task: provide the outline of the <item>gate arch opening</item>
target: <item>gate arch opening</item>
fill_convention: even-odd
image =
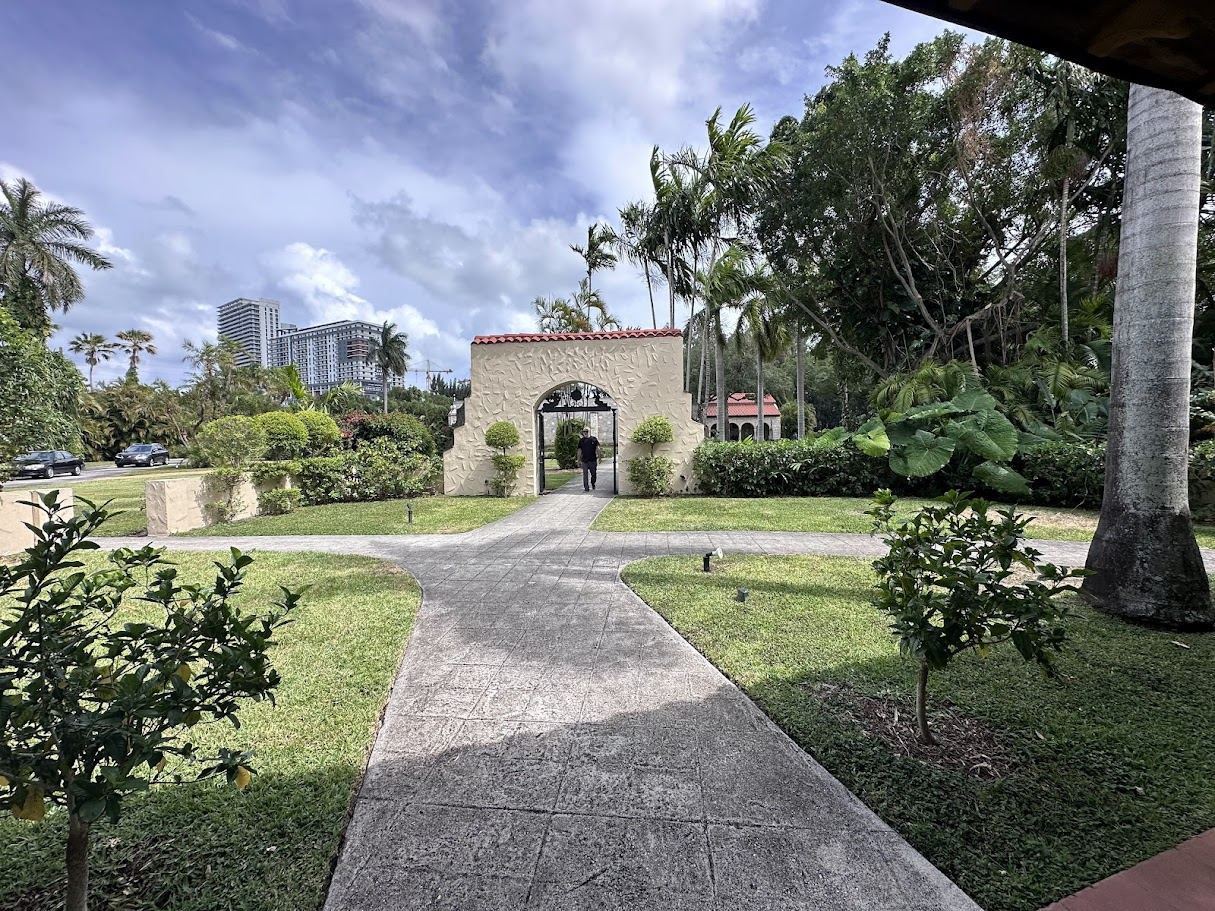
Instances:
[[[580,420],[583,426],[588,426],[604,450],[610,449],[611,463],[611,492],[616,495],[619,491],[617,461],[619,449],[618,433],[619,423],[619,410],[616,401],[606,389],[595,384],[582,381],[562,383],[544,393],[535,405],[537,486],[538,492],[547,493],[548,462],[555,459],[557,437],[570,420]],[[601,467],[607,467],[606,451]],[[557,468],[566,468],[558,463]]]

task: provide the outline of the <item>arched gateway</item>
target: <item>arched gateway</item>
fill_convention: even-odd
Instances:
[[[669,419],[674,430],[674,441],[659,447],[658,453],[675,461],[673,488],[678,493],[692,489],[691,459],[694,448],[704,439],[704,427],[691,418],[691,396],[683,390],[683,333],[672,329],[579,333],[478,336],[473,340],[471,358],[472,395],[463,405],[463,423],[454,430],[454,445],[444,456],[445,492],[449,495],[485,495],[492,472],[491,452],[484,442],[484,431],[495,421],[508,420],[518,428],[522,442],[518,451],[528,459],[520,475],[519,494],[532,495],[542,492],[542,469],[538,458],[541,415],[556,391],[577,386],[597,391],[600,402],[610,402],[596,428],[603,443],[610,447],[609,427],[615,430],[619,493],[633,493],[627,479],[627,461],[648,454],[648,449],[628,442],[634,429],[644,419],[657,414]]]

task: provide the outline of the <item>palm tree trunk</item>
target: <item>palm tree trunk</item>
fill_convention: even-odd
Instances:
[[[699,401],[699,410],[698,417],[703,416],[707,407],[708,393],[706,383],[709,358],[709,340],[711,336],[711,330],[708,306],[702,309],[702,324],[700,354],[700,362],[697,392]]]
[[[762,353],[757,343],[757,388],[756,392],[757,412],[756,439],[760,441],[767,439],[766,426],[766,417],[764,405],[764,361]]]
[[[386,369],[382,371],[382,389],[383,411],[384,415],[388,413],[388,399],[389,385],[388,372]]]
[[[713,313],[713,334],[715,345],[716,365],[716,393],[718,406],[717,413],[717,429],[719,442],[728,440],[727,400],[726,393],[725,364],[725,340],[721,325],[721,315],[718,311]]]
[[[1198,209],[1201,157],[1201,106],[1165,90],[1131,85],[1127,134],[1128,153],[1114,319],[1112,386],[1104,495],[1099,523],[1085,566],[1095,574],[1085,577],[1081,590],[1103,611],[1160,625],[1208,628],[1215,624],[1208,581],[1191,523],[1187,485],[1191,346],[1196,280]]]
[[[805,376],[804,345],[800,324],[795,327],[795,392],[797,415],[797,437],[800,441],[805,435],[805,401],[804,384]]]
[[[1059,272],[1060,316],[1060,336],[1065,352],[1068,347],[1070,338],[1069,315],[1067,245],[1068,233],[1068,205],[1069,181],[1066,176],[1063,181],[1060,203]]]
[[[94,391],[94,372],[96,361],[91,359],[89,362],[89,378],[88,383],[90,392]]]
[[[650,266],[648,261],[644,261],[643,265],[652,317],[652,328],[657,329],[656,309],[653,292],[650,271]]]
[[[674,264],[674,252],[670,242],[669,229],[664,232],[664,241],[666,245],[668,257],[668,271],[667,275],[669,294],[669,319],[668,328],[674,328],[675,324],[675,287]]]

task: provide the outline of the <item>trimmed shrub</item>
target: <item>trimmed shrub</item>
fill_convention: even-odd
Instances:
[[[510,421],[497,421],[485,431],[484,438],[486,445],[499,451],[492,456],[492,463],[497,475],[489,480],[490,491],[497,497],[507,497],[513,494],[518,482],[518,474],[527,460],[524,455],[510,455],[507,450],[519,444],[520,436],[517,428]]]
[[[196,441],[207,464],[220,468],[241,468],[262,457],[267,448],[266,434],[262,427],[252,419],[244,416],[228,416],[211,421],[202,426]]]
[[[299,460],[279,460],[277,461],[264,461],[255,463],[250,466],[249,472],[255,484],[260,485],[281,483],[285,479],[291,478],[299,474],[302,465]]]
[[[1012,464],[1026,480],[1030,488],[1030,494],[1025,501],[1038,504],[1097,508],[1101,505],[1104,481],[1104,463],[1105,445],[1067,442],[1046,442],[1019,453]]]
[[[705,442],[696,448],[693,458],[693,472],[701,492],[709,495],[741,497],[799,496],[871,496],[876,489],[892,486],[893,479],[885,460],[866,456],[853,446],[829,439],[786,440],[763,442]]]
[[[437,452],[434,438],[417,417],[403,412],[390,412],[386,414],[353,413],[342,417],[342,429],[354,449],[371,440],[386,438],[397,444],[403,451],[420,453],[429,457]]]
[[[295,415],[288,412],[278,411],[261,414],[252,419],[264,430],[267,443],[266,456],[271,459],[294,459],[302,455],[309,442],[308,430],[302,421]]]
[[[675,464],[671,459],[654,455],[655,447],[662,443],[671,442],[674,438],[673,428],[667,418],[660,416],[652,416],[642,421],[635,429],[631,437],[632,443],[649,446],[650,455],[630,460],[628,467],[629,480],[638,494],[651,497],[664,495],[669,492]]]
[[[292,513],[302,498],[302,491],[297,488],[279,488],[262,492],[258,497],[259,512],[269,515],[280,515]]]
[[[304,504],[313,505],[334,502],[345,502],[353,499],[351,477],[353,462],[352,454],[344,453],[334,456],[306,458],[299,461],[300,469],[296,479]]]
[[[329,454],[337,449],[341,440],[341,433],[336,422],[327,414],[318,411],[304,410],[296,413],[296,416],[304,426],[307,432],[307,441],[304,454],[308,456],[320,456]]]
[[[573,469],[578,467],[577,447],[583,427],[588,426],[586,422],[578,418],[572,418],[558,423],[556,431],[554,449],[558,467],[562,469]]]
[[[336,502],[360,502],[420,496],[435,492],[442,475],[441,462],[437,457],[406,451],[392,440],[382,439],[366,443],[358,451],[327,457],[319,457],[300,460],[296,479],[304,504],[313,505]]]

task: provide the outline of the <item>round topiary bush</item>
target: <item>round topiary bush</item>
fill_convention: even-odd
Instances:
[[[660,496],[666,494],[669,490],[675,464],[669,459],[654,455],[655,446],[674,440],[673,427],[667,418],[660,416],[652,416],[642,421],[635,429],[630,440],[636,444],[649,446],[650,455],[630,460],[628,469],[629,479],[637,493],[644,496]]]
[[[253,419],[266,435],[267,448],[265,454],[267,458],[279,460],[295,459],[302,455],[309,442],[309,434],[306,426],[296,415],[288,412],[268,412],[257,416]]]
[[[227,416],[204,424],[199,433],[196,442],[208,464],[220,468],[241,468],[262,457],[267,450],[267,436],[261,425],[249,417],[241,416]]]
[[[336,422],[327,414],[317,411],[302,411],[295,414],[307,431],[307,441],[304,454],[308,456],[321,456],[326,455],[336,449],[341,439],[341,433]]]
[[[498,421],[488,427],[484,434],[485,443],[492,448],[500,450],[505,454],[506,450],[518,445],[520,441],[520,436],[517,428],[510,421]]]

